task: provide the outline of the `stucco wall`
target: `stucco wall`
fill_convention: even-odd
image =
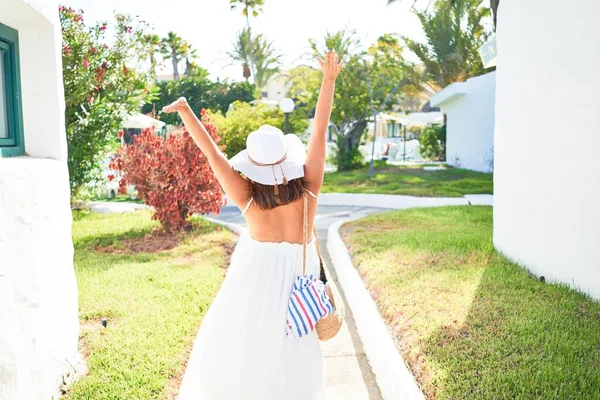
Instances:
[[[598,116],[600,85],[598,74],[600,62],[600,25],[597,20],[600,10],[600,2],[556,0],[550,8],[545,0],[506,0],[501,3],[499,12],[495,150],[494,205],[494,243],[498,249],[536,274],[545,276],[547,280],[565,282],[600,300],[600,163],[598,159],[600,140]]]
[[[447,116],[447,161],[449,165],[484,172],[491,172],[493,168],[495,85],[496,71],[466,81],[467,93],[457,98],[439,105],[441,109]]]
[[[81,366],[77,348],[78,337],[77,288],[73,265],[73,249],[71,235],[70,197],[66,161],[67,152],[64,125],[64,105],[60,48],[60,34],[56,3],[48,1],[1,0],[0,22],[19,31],[23,112],[26,157],[0,158],[0,400],[50,399],[56,394],[65,374],[73,373],[73,368]]]

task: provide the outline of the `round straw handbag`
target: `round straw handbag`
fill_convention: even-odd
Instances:
[[[319,340],[326,341],[336,336],[340,329],[344,319],[345,313],[345,309],[344,304],[333,280],[331,280],[320,251],[319,245],[319,241],[316,227],[314,227],[314,233],[317,251],[320,263],[320,280],[326,284],[326,293],[334,307],[334,312],[328,316],[320,319],[316,324],[315,327]],[[306,272],[306,250],[308,225],[307,208],[307,196],[305,192],[303,195],[304,208],[303,239],[304,252],[303,269],[303,276]]]

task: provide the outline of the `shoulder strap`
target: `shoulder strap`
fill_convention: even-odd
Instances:
[[[314,198],[318,200],[318,197],[311,191],[307,189],[305,189],[306,191],[307,192]]]
[[[242,211],[242,216],[244,216],[246,212],[247,212],[253,201],[253,197],[251,197],[245,207]]]

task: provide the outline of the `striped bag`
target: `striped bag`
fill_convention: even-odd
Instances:
[[[317,322],[321,319],[328,316],[333,313],[334,307],[327,294],[325,284],[319,280],[312,274],[306,274],[297,278],[293,285],[293,289],[288,307],[288,311],[286,327],[286,335],[289,339],[302,337],[314,330]]]

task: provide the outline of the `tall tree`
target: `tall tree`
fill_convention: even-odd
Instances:
[[[233,41],[233,51],[226,53],[233,62],[241,62],[243,69],[243,77],[248,81],[251,75],[250,64],[251,63],[250,56],[251,53],[249,37],[250,39],[250,31],[245,27],[242,31],[238,32],[235,43]]]
[[[243,29],[238,35],[237,41],[233,43],[233,51],[227,53],[230,58],[233,62],[241,62],[244,67],[244,77],[248,80],[249,76],[247,66],[250,61],[251,53],[254,58],[254,83],[258,92],[267,85],[272,78],[280,72],[281,60],[282,55],[266,37],[262,34],[257,35],[252,43],[249,42],[249,30]]]
[[[282,55],[274,46],[272,42],[267,39],[263,34],[257,35],[253,43],[253,53],[255,68],[255,73],[254,80],[256,89],[260,91],[269,83],[272,78],[280,72],[281,60]]]
[[[487,41],[489,34],[484,27],[483,23],[485,18],[489,16],[491,10],[481,6],[483,0],[438,0],[430,10],[421,11],[413,10],[419,19],[426,37],[426,43],[420,43],[407,37],[402,37],[407,46],[423,63],[425,79],[435,92],[453,82],[466,80],[467,78],[479,75],[485,72],[477,49]]]
[[[263,11],[262,7],[264,4],[264,0],[229,0],[231,9],[237,9],[239,6],[242,10],[242,15],[245,17],[246,21],[248,48],[250,49],[249,58],[249,63],[252,75],[255,75],[254,57],[252,51],[254,48],[252,44],[252,38],[250,22],[250,15],[252,14],[253,17],[257,17]]]
[[[404,78],[405,65],[398,39],[390,35],[383,35],[366,53],[360,50],[361,46],[353,30],[344,30],[333,33],[327,33],[322,40],[311,40],[310,45],[314,56],[322,54],[324,49],[331,48],[340,53],[345,64],[342,72],[336,81],[336,96],[331,117],[331,122],[336,125],[340,134],[337,141],[337,149],[336,160],[338,170],[344,170],[356,168],[363,164],[363,159],[358,149],[360,141],[374,110],[387,111],[398,101]],[[309,101],[309,107],[314,107],[317,96],[310,96]],[[316,93],[318,89],[318,84],[311,90]]]
[[[161,53],[164,55],[165,59],[170,59],[172,63],[174,79],[179,79],[179,64],[182,58],[181,53],[182,53],[183,39],[175,33],[171,31],[166,37],[162,39],[162,44]]]
[[[157,63],[156,58],[156,53],[161,51],[162,43],[160,38],[157,34],[149,33],[144,36],[144,40],[147,44],[148,48],[148,55],[150,63],[151,69],[151,73],[154,77],[156,73],[156,67]]]
[[[186,66],[185,73],[186,77],[191,78],[193,70],[196,65],[195,60],[198,59],[197,50],[192,48],[191,44],[185,41],[183,41],[181,49],[181,56],[185,61]]]

